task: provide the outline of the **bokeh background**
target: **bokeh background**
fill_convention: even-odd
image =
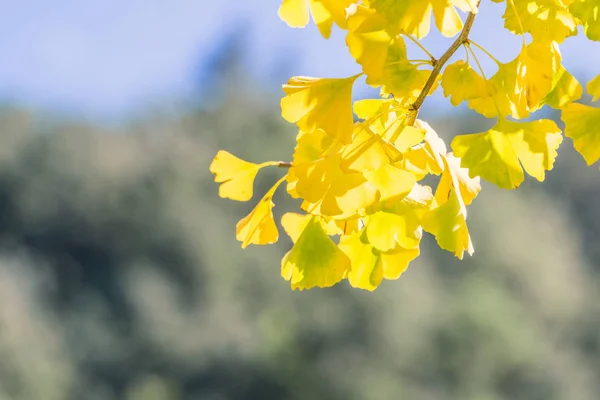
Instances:
[[[587,167],[566,138],[555,166],[543,184],[528,178],[519,190],[506,192],[484,183],[482,193],[470,208],[469,224],[477,253],[461,262],[439,249],[429,235],[424,239],[421,256],[398,281],[385,282],[373,293],[350,289],[346,282],[330,289],[293,292],[279,274],[279,261],[291,244],[283,233],[278,245],[241,249],[235,238],[235,225],[254,205],[220,199],[207,167],[219,148],[251,161],[291,159],[296,131],[279,114],[280,85],[293,75],[347,76],[360,70],[347,53],[342,32],[336,29],[329,42],[321,38],[313,25],[303,30],[289,28],[277,18],[278,1],[139,0],[69,1],[24,0],[0,2],[0,356],[0,399],[20,400],[357,399],[569,400],[600,399],[600,170]],[[461,107],[453,110],[440,93],[429,99],[421,114],[442,137],[481,131],[493,124]],[[502,29],[502,6],[484,0],[472,37],[506,62],[516,56],[520,41]],[[600,45],[575,37],[563,45],[564,64],[583,84],[600,71]],[[265,169],[256,182],[258,198],[282,172]],[[280,192],[275,199],[277,216],[299,205]],[[449,42],[435,33],[424,42],[437,55]],[[359,85],[356,98],[377,95],[375,90]],[[540,115],[558,120],[558,114],[544,109]]]

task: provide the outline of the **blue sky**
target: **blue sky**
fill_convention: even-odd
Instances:
[[[198,88],[197,71],[200,64],[214,52],[216,44],[224,35],[241,26],[249,27],[246,54],[249,79],[258,80],[271,92],[277,91],[284,79],[279,71],[283,66],[290,75],[347,76],[359,70],[346,51],[343,33],[337,29],[329,41],[322,39],[314,26],[302,30],[289,28],[278,18],[277,11],[280,0],[101,0],[92,1],[70,0],[21,0],[4,2],[0,16],[0,99],[43,110],[64,112],[89,118],[122,118],[152,103],[191,96]],[[485,0],[471,36],[488,48],[503,61],[511,60],[518,53],[519,39],[504,31],[500,18],[504,6]],[[600,71],[600,43],[590,43],[582,37],[568,40],[562,48],[565,66],[583,82]],[[450,42],[434,32],[424,43],[435,54],[441,54]],[[485,62],[486,68],[493,65]]]

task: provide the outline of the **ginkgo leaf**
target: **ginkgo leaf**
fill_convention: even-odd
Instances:
[[[401,105],[415,100],[421,91],[430,72],[422,70],[408,60],[406,47],[402,37],[391,34],[382,15],[362,6],[358,6],[353,14],[349,16],[349,29],[346,41],[351,54],[362,67],[364,72],[367,76],[366,83],[374,87],[382,86],[381,92],[384,97],[391,94]]]
[[[509,189],[518,187],[524,180],[523,168],[530,175],[543,182],[545,176],[545,171],[552,169],[557,154],[557,150],[562,140],[561,130],[552,120],[540,120],[529,122],[516,122],[500,119],[494,127],[487,132],[455,136],[452,142],[453,153],[462,159],[461,166],[469,169],[469,175],[473,177],[478,176],[493,183],[502,188]]]
[[[459,105],[462,101],[485,97],[488,92],[485,79],[480,75],[468,64],[464,60],[460,60],[444,68],[441,84],[443,88],[445,97],[451,96],[450,102],[455,106]]]
[[[323,133],[317,131],[311,134],[302,133],[299,137],[294,157],[294,161],[287,175],[288,192],[292,197],[305,199],[302,209],[316,215],[334,216],[338,218],[349,218],[378,200],[378,189],[359,172],[355,172],[346,168],[342,169],[342,152],[332,152],[326,157],[321,157],[319,147],[326,138]],[[377,159],[377,151],[366,146],[362,155],[357,153],[352,160],[360,164],[363,154],[367,161]],[[396,158],[400,156],[393,146],[387,145],[387,150]],[[377,145],[377,140],[370,143]],[[387,159],[386,163],[392,160]],[[381,150],[385,148],[377,147]]]
[[[404,125],[400,128],[395,131],[395,135],[391,136],[389,139],[400,152],[404,154],[409,151],[412,147],[416,146],[425,140],[425,137],[427,132],[425,129],[415,126]]]
[[[363,71],[367,76],[367,84],[374,85],[378,85],[387,59],[389,47],[393,40],[392,36],[387,29],[387,24],[384,17],[373,10],[358,4],[348,16],[348,33],[346,39],[346,43],[351,54],[358,64],[362,66]],[[402,38],[396,39],[402,41]]]
[[[369,242],[376,248],[383,251],[391,250],[399,246],[405,249],[413,249],[418,247],[422,236],[421,221],[426,212],[431,208],[433,201],[433,196],[430,188],[416,184],[408,195],[400,201],[387,202],[382,209],[368,216],[366,226],[366,232]]]
[[[392,95],[400,104],[407,104],[415,101],[422,90],[431,72],[428,70],[421,70],[407,59],[406,47],[403,40],[397,39],[389,46],[386,61],[381,74],[380,80],[376,82],[376,86],[381,85],[381,95],[384,96]]]
[[[291,284],[292,289],[309,289],[315,287],[330,287],[344,279],[350,268],[350,260],[346,255],[330,238],[325,232],[317,217],[310,217],[299,235],[293,247],[282,259],[281,270],[282,277]],[[285,231],[298,231],[295,227],[288,226]],[[281,223],[290,223],[289,219]]]
[[[411,111],[406,107],[400,106],[396,99],[367,99],[354,102],[354,112],[360,118],[365,120],[360,125],[368,125],[370,130],[380,136],[388,142],[393,144],[400,153],[405,153],[411,147],[418,144],[423,141],[425,134],[425,130],[407,124]]]
[[[417,120],[415,124],[416,127],[425,131],[424,143],[416,146],[404,155],[401,165],[407,170],[416,175],[418,180],[422,179],[425,175],[430,174],[438,175],[442,173],[444,166],[442,158],[447,152],[446,144],[427,123],[421,120]]]
[[[565,5],[569,3],[561,0],[537,0],[533,1],[525,0],[511,0],[507,2],[506,11],[504,15],[505,23],[505,28],[516,34],[530,33],[535,41],[555,41],[560,44],[568,37],[576,34],[578,23],[576,19],[569,11]],[[523,28],[526,32],[521,32]]]
[[[309,22],[309,9],[314,21],[323,37],[329,38],[331,33],[331,29],[334,22],[344,29],[346,25],[345,9],[358,0],[284,0],[279,9],[279,17],[291,27],[298,28],[304,28]]]
[[[393,212],[383,211],[378,212],[369,216],[366,228],[367,236],[370,243],[379,250],[384,251],[388,251],[400,246],[406,249],[413,249],[418,247],[422,237],[421,218],[412,208],[406,206],[401,209],[397,208]]]
[[[253,186],[254,180],[258,172],[262,167],[277,164],[271,162],[256,164],[245,161],[237,157],[226,151],[220,150],[213,160],[209,168],[211,172],[215,175],[215,182],[220,183],[219,192],[219,197],[240,201],[247,201],[251,199],[253,195]]]
[[[253,210],[245,217],[236,224],[236,239],[242,242],[242,248],[246,248],[249,244],[261,245],[276,243],[278,239],[278,231],[273,216],[272,210],[274,206],[272,198],[278,186],[284,181],[285,177],[283,177],[268,191]]]
[[[359,172],[366,170],[378,170],[383,166],[392,163],[401,159],[402,155],[399,150],[381,136],[375,134],[363,125],[359,125],[356,130],[352,143],[344,147],[342,151],[342,168],[345,170],[351,170]]]
[[[467,214],[466,205],[470,204],[481,190],[479,177],[470,178],[468,170],[460,166],[460,159],[449,153],[443,158],[444,164],[444,171],[435,193],[436,207],[423,218],[423,229],[434,235],[439,246],[443,249],[453,252],[457,258],[462,259],[465,251],[472,256],[474,249],[466,224]]]
[[[556,82],[553,86],[552,91],[546,95],[546,97],[541,101],[541,105],[547,104],[556,109],[560,109],[570,103],[580,99],[583,93],[583,89],[581,85],[574,76],[570,74],[565,68],[561,66],[557,76],[555,77]]]
[[[394,110],[398,108],[398,103],[393,99],[362,99],[354,102],[353,109],[358,118],[363,120],[372,119],[377,116],[382,116],[382,126],[386,126],[391,120],[387,117],[391,114],[394,118]]]
[[[571,13],[583,23],[585,33],[590,40],[600,41],[600,5],[597,0],[573,0],[568,8]]]
[[[410,262],[419,256],[419,248],[408,250],[399,248],[386,252],[382,252],[376,249],[368,243],[364,234],[360,232],[350,236],[342,236],[339,247],[349,258],[351,262],[351,268],[347,275],[347,279],[352,287],[359,288],[371,291],[375,290],[384,279],[391,280],[398,279],[407,268]]]
[[[318,217],[309,214],[287,213],[281,217],[281,224],[293,243],[295,244],[311,219],[316,218],[320,223],[325,233],[330,236],[344,234],[345,230],[340,227],[342,224],[331,219],[327,220],[326,218]]]
[[[593,97],[592,101],[594,102],[598,100],[600,97],[600,75],[599,75],[594,78],[588,82],[586,86],[586,90],[588,94],[589,94]]]
[[[544,44],[538,42],[534,42],[523,48],[519,58],[521,65],[520,78],[517,82],[523,93],[528,111],[533,112],[540,108],[539,104],[543,99],[552,89],[554,80],[559,71],[560,67],[561,56],[556,43]]]
[[[470,205],[481,189],[480,180],[479,176],[473,177],[469,177],[469,169],[461,167],[461,160],[450,153],[445,156],[445,168],[436,190],[435,197],[437,204],[440,205],[447,201],[451,195],[450,191],[455,190],[460,197],[465,206]]]
[[[385,201],[393,199],[400,200],[409,194],[416,183],[416,179],[415,175],[403,169],[390,164],[388,164],[375,171],[369,170],[363,171],[363,174],[367,180],[377,188],[380,194],[379,201]]]
[[[423,229],[435,236],[437,242],[440,247],[453,253],[457,258],[462,259],[465,251],[471,256],[474,252],[473,244],[466,223],[466,210],[457,191],[452,189],[446,202],[440,206],[435,208],[423,218]]]
[[[573,140],[575,149],[582,155],[588,165],[591,165],[600,159],[600,109],[577,103],[573,103],[565,107],[561,117],[565,124],[565,135]]]
[[[296,138],[297,144],[294,150],[293,161],[292,165],[296,166],[310,163],[320,158],[323,152],[328,149],[331,142],[331,137],[327,136],[324,131],[318,129],[310,133],[300,131]],[[287,191],[292,197],[297,198],[301,196],[296,191],[296,183],[298,182],[298,178],[295,174],[296,170],[292,167],[288,172],[287,179]]]
[[[452,37],[459,33],[463,26],[462,21],[455,8],[455,6],[459,7],[466,11],[476,10],[476,2],[469,0],[406,0],[402,1],[394,0],[369,0],[370,7],[374,9],[381,15],[385,15],[391,26],[407,34],[413,35],[420,39],[426,36],[430,30],[431,13],[433,12],[436,25],[442,34],[448,37]]]
[[[488,96],[467,101],[469,107],[489,118],[497,116],[504,117],[511,116],[517,119],[527,118],[531,112],[538,110],[541,106],[544,99],[552,90],[561,66],[560,62],[561,58],[556,46],[553,42],[547,43],[532,42],[531,44],[522,47],[521,53],[513,60],[508,63],[500,64],[497,72],[489,81]]]
[[[309,9],[307,0],[283,0],[278,13],[281,19],[287,23],[290,27],[297,28],[302,28],[306,26],[309,22],[310,15],[309,14]]]
[[[374,203],[378,200],[378,192],[375,186],[366,180],[360,172],[346,172],[341,169],[341,155],[338,153],[319,159],[313,162],[295,165],[291,168],[288,174],[288,181],[295,181],[294,192],[289,194],[296,195],[305,200],[304,210],[316,215],[335,216],[342,216],[349,217]]]
[[[288,122],[296,123],[301,130],[309,133],[321,129],[341,143],[349,143],[351,139],[353,130],[352,95],[352,87],[358,75],[352,77],[340,79],[332,78],[295,77],[290,79],[283,89],[286,95],[281,101],[282,115]]]

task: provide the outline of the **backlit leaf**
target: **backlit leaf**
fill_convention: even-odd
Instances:
[[[226,151],[220,150],[213,160],[210,166],[210,170],[215,176],[215,182],[220,183],[219,192],[219,197],[240,201],[247,201],[251,199],[253,195],[253,186],[254,180],[259,170],[263,167],[269,165],[273,165],[273,163],[254,164],[240,159]]]
[[[596,0],[573,0],[569,7],[569,11],[583,23],[585,33],[590,40],[600,41],[600,3]]]
[[[340,27],[345,28],[346,22],[345,9],[358,0],[283,0],[279,10],[279,15],[281,19],[287,23],[290,27],[299,28],[305,27],[309,22],[309,10],[313,20],[324,38],[329,38],[331,33],[331,29],[334,22]]]
[[[292,289],[309,289],[315,287],[330,287],[344,279],[350,268],[350,260],[346,255],[327,235],[317,217],[310,217],[303,228],[291,250],[282,258],[281,273],[283,278],[291,284]],[[285,231],[298,231],[294,227],[288,226]],[[290,223],[285,220],[281,223]]]
[[[391,251],[382,252],[373,247],[366,239],[365,235],[361,232],[352,235],[342,237],[339,246],[349,258],[351,261],[351,268],[347,276],[349,282],[351,286],[371,291],[375,290],[380,284],[385,279],[391,280],[398,279],[402,273],[406,270],[410,262],[419,255],[419,248],[407,250],[399,247]]]
[[[278,239],[278,231],[273,216],[272,210],[274,206],[272,198],[277,188],[283,181],[286,178],[284,177],[275,184],[264,196],[253,210],[236,225],[236,236],[237,240],[242,242],[242,249],[251,244],[262,245],[275,243]]]
[[[426,36],[430,30],[430,22],[432,11],[436,25],[442,34],[448,37],[454,36],[461,30],[463,25],[461,19],[454,7],[459,7],[465,11],[472,11],[477,9],[475,1],[467,0],[405,0],[401,1],[395,0],[369,0],[370,7],[374,9],[379,13],[386,16],[391,26],[398,30],[415,36],[420,39]]]
[[[446,67],[443,74],[441,83],[443,88],[445,97],[451,96],[450,102],[455,106],[466,100],[471,100],[477,98],[485,97],[487,94],[486,82],[484,78],[472,69],[470,65],[465,63],[462,59]]]
[[[504,15],[505,23],[505,27],[512,32],[516,34],[521,34],[521,27],[527,32],[531,34],[534,40],[551,41],[555,41],[561,43],[568,37],[576,34],[577,22],[576,18],[571,14],[565,5],[569,3],[561,0],[510,0],[514,3],[514,7],[507,1],[506,13]]]
[[[562,141],[561,131],[552,120],[541,120],[530,122],[514,122],[501,119],[493,128],[486,132],[456,136],[452,142],[453,153],[462,159],[461,165],[469,169],[470,177],[478,176],[495,184],[502,188],[509,189],[518,187],[524,180],[523,168],[532,176],[542,182],[545,177],[545,171],[552,169],[557,153],[557,149]]]
[[[296,123],[301,130],[309,133],[319,129],[336,139],[341,143],[349,143],[353,133],[352,94],[352,87],[358,75],[348,78],[340,79],[297,77],[291,78],[283,88],[286,95],[281,101],[282,115],[288,122]]]
[[[600,159],[600,109],[577,103],[572,103],[565,108],[562,113],[562,119],[565,123],[565,135],[573,140],[575,149],[582,155],[588,165],[591,165]]]
[[[598,100],[600,97],[600,75],[599,75],[594,78],[588,82],[586,86],[586,90],[588,94],[589,94],[593,97],[592,101],[594,102]]]

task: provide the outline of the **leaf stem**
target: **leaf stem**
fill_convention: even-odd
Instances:
[[[277,163],[277,167],[284,168],[290,168],[292,167],[292,163],[290,162],[284,162],[282,161]]]
[[[469,13],[462,30],[457,38],[441,57],[438,61],[434,63],[434,68],[417,99],[411,107],[412,115],[409,121],[409,125],[413,125],[418,115],[419,110],[434,84],[443,67],[459,48],[468,41],[468,37],[474,22],[476,14],[472,13]],[[479,5],[479,0],[477,5]]]
[[[497,58],[496,58],[488,51],[483,47],[477,43],[469,39],[468,42],[468,43],[473,45],[485,53],[485,54],[499,65],[502,64]]]
[[[403,35],[405,36],[413,42],[425,52],[431,59],[431,61],[435,63],[437,61],[436,60],[432,53],[427,50],[418,40],[414,38],[410,35],[406,34]]]
[[[471,52],[472,55],[478,67],[481,74],[481,75],[485,81],[487,89],[496,109],[499,118],[501,114],[500,109],[500,108],[494,96],[494,93],[492,89],[490,81],[488,80],[482,67],[474,51],[470,45],[472,42],[465,44],[466,49]]]

